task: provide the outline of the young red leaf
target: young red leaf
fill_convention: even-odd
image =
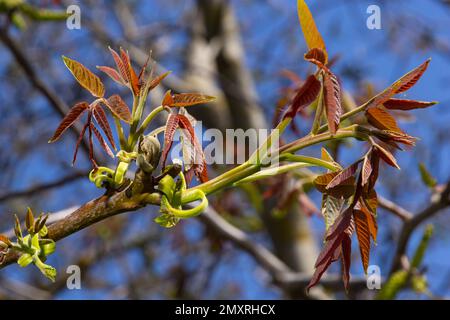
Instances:
[[[375,127],[381,130],[387,130],[402,133],[402,131],[399,127],[394,117],[390,115],[387,111],[379,107],[373,107],[375,108],[370,108],[366,110],[366,116],[370,124]]]
[[[347,293],[349,291],[350,277],[351,255],[351,239],[350,235],[346,234],[343,236],[342,243],[342,248],[341,246],[342,254],[343,278],[344,286]]]
[[[401,150],[395,143],[399,143],[404,144],[410,146],[414,146],[417,139],[417,138],[410,136],[409,135],[402,132],[398,132],[387,130],[383,130],[374,133],[375,136],[382,141],[395,147]]]
[[[397,94],[408,90],[417,83],[426,70],[429,64],[430,59],[424,63],[410,72],[403,76],[386,89],[371,100],[368,105],[368,108],[372,107],[376,107],[383,104]]]
[[[78,150],[87,128],[88,128],[90,124],[89,119],[91,117],[90,113],[88,116],[88,120],[85,125],[84,125],[80,134],[77,140],[73,157],[72,166],[76,162]]]
[[[112,79],[116,82],[122,85],[125,85],[125,82],[116,70],[110,67],[104,66],[97,66],[97,70],[98,69],[105,73]]]
[[[163,106],[167,106],[169,107],[174,103],[173,98],[171,92],[171,90],[167,90],[165,94],[163,100],[161,104]]]
[[[173,143],[173,138],[178,127],[179,123],[179,119],[178,115],[174,114],[170,114],[168,117],[165,128],[164,139],[164,146],[161,157],[161,163],[164,168],[167,159],[168,153]]]
[[[357,161],[357,162],[351,165],[345,169],[339,172],[330,182],[326,187],[326,189],[330,189],[337,186],[351,178],[355,174],[358,169],[360,161]]]
[[[370,242],[369,219],[372,219],[366,215],[366,213],[360,210],[354,210],[353,215],[354,220],[355,224],[357,237],[359,245],[362,263],[364,271],[367,273],[367,269],[369,264],[370,248]]]
[[[354,194],[355,190],[355,181],[354,177],[351,177],[346,180],[342,181],[338,186],[331,188],[327,189],[327,185],[340,173],[337,172],[332,172],[317,177],[314,181],[314,186],[315,184],[316,189],[322,193],[327,194],[339,199],[344,197],[345,199],[350,197]]]
[[[147,90],[151,91],[152,90],[160,84],[162,80],[163,80],[172,72],[168,71],[160,75],[155,78],[152,79],[148,81],[151,81],[149,85],[149,89]]]
[[[96,97],[104,97],[105,89],[103,84],[99,78],[83,65],[80,63],[67,57],[63,56],[63,60],[65,64],[80,85],[89,91]]]
[[[48,142],[51,143],[59,139],[62,134],[78,120],[85,111],[89,109],[89,104],[85,102],[81,102],[72,107],[68,114],[65,116],[56,130],[53,136]]]
[[[367,224],[369,233],[373,241],[376,242],[377,240],[377,236],[378,228],[376,219],[375,215],[377,202],[376,193],[377,192],[373,191],[374,192],[364,198],[364,202],[360,205],[359,211],[362,211],[365,215],[367,219]]]
[[[131,114],[129,108],[119,95],[114,95],[108,98],[106,106],[110,109],[112,113],[120,119],[128,123],[131,123],[132,119]]]
[[[364,186],[368,183],[370,177],[373,171],[372,160],[371,152],[364,157],[363,164],[361,172],[361,185]]]
[[[396,99],[392,98],[390,99],[384,103],[384,105],[387,109],[394,110],[400,110],[404,111],[411,110],[427,108],[429,107],[437,104],[437,102],[433,101],[434,102],[429,102],[413,100]]]
[[[399,83],[401,83],[401,84],[395,91],[396,94],[402,93],[408,90],[414,86],[420,79],[424,73],[427,69],[431,59],[429,59],[426,61],[421,65],[404,76]]]
[[[199,142],[195,135],[195,131],[189,119],[186,115],[178,114],[179,123],[179,127],[185,130],[184,133],[187,134],[190,139],[190,143],[194,148],[194,164],[192,167],[194,174],[198,177],[201,182],[205,182],[208,181],[208,177],[206,161],[203,152],[202,147]]]
[[[340,118],[342,114],[341,97],[341,92],[340,85],[335,75],[331,73],[324,73],[324,99],[329,129],[332,134],[335,134],[339,126],[340,122]]]
[[[128,79],[127,67],[124,63],[119,55],[116,51],[109,47],[109,49],[112,55],[118,70],[121,76],[125,83],[128,83],[129,80]]]
[[[196,93],[183,93],[179,94],[174,94],[172,97],[173,101],[170,107],[187,107],[195,105],[208,103],[214,101],[215,97],[205,95]]]
[[[332,263],[338,260],[341,254],[341,248],[339,244],[341,243],[337,242],[337,245],[333,246],[332,250],[328,250],[325,259],[323,259],[322,263],[318,264],[316,263],[315,271],[306,289],[308,291],[307,292],[318,283],[325,272],[329,267]],[[324,247],[323,252],[325,249]]]
[[[91,122],[91,129],[96,137],[100,145],[107,153],[111,158],[114,158],[114,154],[99,132]]]
[[[127,79],[131,86],[131,88],[134,94],[137,95],[139,94],[139,80],[131,64],[130,58],[127,52],[121,48],[120,49],[120,53],[122,61],[126,71]]]
[[[93,116],[105,134],[109,142],[113,148],[115,151],[116,149],[112,131],[107,119],[106,113],[105,112],[102,108],[100,104],[98,104],[94,106],[93,111]]]
[[[379,145],[374,145],[375,149],[377,153],[383,161],[389,165],[398,169],[400,169],[400,168],[395,158],[390,152]]]
[[[94,152],[93,141],[92,132],[93,134],[92,126],[93,128],[92,121],[92,115],[90,112],[88,119],[87,124],[89,124],[88,130],[89,136],[88,135],[89,147],[89,159],[93,165],[94,168],[97,168],[97,164],[94,158]]]
[[[294,118],[297,113],[302,109],[306,107],[312,103],[317,97],[320,91],[321,87],[321,83],[314,75],[310,75],[306,80],[303,85],[299,88],[295,96],[291,105],[287,111],[283,118]]]

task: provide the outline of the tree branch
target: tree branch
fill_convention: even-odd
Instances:
[[[393,202],[383,197],[378,197],[378,203],[380,207],[390,212],[404,221],[408,221],[412,219],[413,215],[412,213]]]
[[[14,191],[0,195],[0,203],[13,199],[18,198],[25,197],[29,197],[44,191],[65,185],[69,183],[77,180],[84,177],[87,177],[88,173],[84,172],[76,172],[76,173],[69,175],[52,182],[44,184],[37,185],[26,190]]]
[[[413,216],[403,224],[398,241],[397,247],[391,269],[390,274],[400,269],[402,265],[401,262],[402,257],[405,255],[410,238],[412,234],[419,225],[426,220],[432,217],[450,205],[450,201],[449,197],[450,193],[450,182],[448,182],[446,186],[442,190],[442,191],[432,196],[431,204],[421,212]]]

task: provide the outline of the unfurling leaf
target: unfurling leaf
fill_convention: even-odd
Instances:
[[[167,159],[168,153],[173,143],[173,138],[177,129],[179,124],[179,120],[178,116],[174,114],[170,114],[167,119],[164,136],[164,146],[161,157],[161,163],[164,168]]]
[[[400,110],[404,111],[411,110],[427,108],[431,106],[435,105],[438,103],[435,101],[431,102],[412,100],[397,99],[391,98],[383,104],[387,109],[394,110]]]
[[[326,56],[323,50],[322,50],[318,48],[313,48],[304,55],[305,60],[310,62],[318,66],[319,68],[324,69],[329,72],[328,68],[325,67],[326,60]]]
[[[332,134],[335,134],[339,126],[340,122],[340,118],[342,114],[341,97],[341,92],[340,85],[335,75],[331,73],[324,73],[324,99],[329,129]]]
[[[322,50],[324,54],[324,64],[326,64],[328,59],[327,56],[326,47],[321,35],[317,28],[313,17],[305,1],[303,0],[298,0],[297,3],[298,15],[303,34],[307,45],[309,49],[318,48]]]
[[[187,115],[178,114],[179,120],[179,126],[182,130],[182,133],[185,138],[188,138],[183,142],[191,146],[190,148],[192,151],[190,162],[191,162],[190,167],[187,171],[189,177],[189,172],[193,172],[198,178],[202,183],[208,181],[208,175],[206,161],[201,145],[195,135],[195,131],[191,122],[191,121]]]
[[[67,67],[71,72],[80,85],[89,91],[96,97],[104,97],[105,89],[103,84],[99,78],[83,65],[80,63],[67,57],[63,56],[63,61]]]
[[[373,107],[375,108],[370,108],[366,110],[366,116],[370,124],[378,129],[383,130],[387,130],[400,133],[403,133],[401,129],[398,126],[396,121],[394,117],[390,115],[387,111],[379,107]]]
[[[299,88],[295,96],[291,105],[287,111],[283,118],[294,118],[297,113],[304,108],[311,104],[317,97],[320,91],[321,87],[321,83],[314,75],[310,75],[306,80],[303,85]]]
[[[423,163],[419,163],[419,168],[422,180],[425,185],[431,188],[433,188],[437,185],[437,181],[436,180],[431,174]]]
[[[108,103],[106,104],[109,109],[110,109],[112,113],[120,119],[128,123],[131,123],[132,119],[131,114],[129,108],[119,95],[114,95],[110,97],[109,97],[107,101]]]
[[[81,102],[81,103],[76,104],[63,119],[58,127],[55,132],[53,136],[48,142],[50,143],[54,142],[59,139],[62,134],[70,127],[72,126],[74,122],[78,120],[85,111],[89,109],[89,104],[85,102]]]

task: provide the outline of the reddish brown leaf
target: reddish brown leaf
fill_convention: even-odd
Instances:
[[[114,154],[99,132],[91,122],[91,129],[96,137],[100,145],[107,153],[111,158],[114,158]]]
[[[349,198],[354,194],[355,190],[355,181],[354,177],[351,177],[346,180],[342,181],[338,186],[331,188],[327,189],[327,185],[338,175],[338,172],[332,172],[317,177],[314,181],[314,184],[317,190],[324,194],[328,194],[338,199],[343,198]]]
[[[341,253],[341,249],[340,246],[335,246],[334,251],[330,252],[328,252],[328,254],[326,258],[322,263],[317,265],[314,273],[306,289],[308,291],[318,283],[325,272],[331,264],[332,263],[338,260]]]
[[[85,102],[81,102],[72,107],[68,114],[65,116],[56,130],[53,136],[48,142],[51,143],[59,139],[60,137],[68,128],[72,126],[74,122],[78,120],[85,111],[89,109],[89,104]]]
[[[388,130],[400,133],[402,133],[402,131],[398,126],[396,121],[394,117],[390,115],[387,111],[379,107],[371,108],[366,110],[366,116],[370,124],[376,128],[382,130]]]
[[[345,169],[339,172],[338,173],[330,182],[326,187],[326,189],[330,189],[339,185],[344,182],[349,180],[355,174],[358,169],[360,161],[357,161],[357,162],[351,165]]]
[[[172,97],[171,90],[167,90],[165,94],[163,100],[161,104],[163,106],[168,106],[170,107],[174,102]]]
[[[164,146],[161,157],[161,163],[164,168],[167,159],[168,153],[173,143],[173,138],[178,127],[179,123],[179,119],[178,115],[172,114],[171,113],[168,117],[165,128],[164,139]]]
[[[306,80],[303,85],[299,88],[295,96],[291,105],[282,119],[289,117],[290,118],[294,118],[297,113],[302,109],[314,102],[318,95],[320,91],[321,87],[321,83],[314,75],[310,75]]]
[[[364,271],[367,273],[367,269],[369,264],[370,248],[370,242],[369,221],[370,217],[368,217],[366,213],[360,210],[354,210],[353,216],[355,223],[357,237],[359,245],[362,263]]]
[[[90,112],[89,117],[87,123],[88,125],[89,123],[88,131],[89,135],[88,139],[89,143],[89,159],[91,162],[94,168],[97,168],[97,164],[94,158],[94,151],[92,133],[92,126],[93,128],[92,121],[92,115]]]
[[[106,113],[105,112],[102,108],[100,104],[98,104],[94,106],[93,111],[93,116],[105,134],[109,142],[113,148],[115,151],[116,149],[112,131],[107,119]]]
[[[78,62],[67,57],[63,56],[63,60],[66,66],[81,86],[90,91],[93,96],[98,97],[103,97],[105,90],[104,86],[100,79],[82,64]]]
[[[361,173],[361,185],[364,186],[366,185],[373,171],[372,162],[372,155],[370,151],[364,158]]]
[[[429,102],[413,100],[396,99],[392,98],[390,99],[384,103],[384,105],[387,109],[394,110],[401,110],[405,111],[410,110],[427,108],[429,107],[437,104],[437,102]]]
[[[350,206],[342,212],[339,216],[334,222],[332,226],[327,230],[325,238],[326,240],[330,240],[336,237],[345,232],[351,227],[352,221],[352,214],[353,206]]]
[[[98,69],[105,73],[112,79],[116,82],[122,85],[126,84],[125,83],[121,76],[119,74],[116,70],[110,67],[104,66],[97,66],[97,70]]]
[[[89,118],[90,120],[91,115],[89,114],[88,116],[88,120],[85,125],[84,125],[82,130],[77,140],[73,157],[72,166],[76,161],[77,155],[79,147],[80,144],[83,138],[87,128],[89,127],[90,123]]]
[[[112,113],[120,119],[128,123],[131,123],[132,119],[131,114],[129,108],[119,95],[114,95],[110,97],[109,97],[107,101],[108,103],[106,104],[109,109],[110,109]]]
[[[390,152],[379,145],[374,145],[375,149],[377,152],[377,153],[384,162],[395,168],[400,169],[400,168],[395,158]]]
[[[188,117],[184,115],[178,114],[179,127],[182,129],[187,130],[187,134],[190,139],[190,142],[194,148],[194,159],[193,157],[194,162],[193,169],[194,173],[199,179],[202,183],[208,181],[208,177],[207,168],[205,157],[203,152],[202,147],[199,142],[195,135],[195,131]]]
[[[116,51],[109,47],[109,49],[112,55],[118,70],[121,76],[125,83],[128,83],[128,76],[127,67],[124,63],[119,55]]]
[[[139,95],[139,80],[131,64],[130,58],[127,52],[121,48],[120,49],[120,53],[123,64],[125,66],[127,77],[127,79],[130,84],[132,90],[135,95]]]
[[[368,105],[368,108],[372,107],[376,107],[383,104],[397,94],[409,90],[412,86],[416,84],[426,70],[429,64],[430,60],[427,61],[415,69],[403,76],[386,89],[371,100]]]
[[[161,83],[161,81],[165,79],[171,72],[169,71],[165,73],[160,75],[155,78],[151,79],[151,83],[149,85],[149,91],[153,90],[156,87]]]
[[[187,107],[195,105],[208,103],[214,101],[215,97],[205,95],[197,93],[183,93],[179,94],[174,94],[172,97],[173,101],[171,105],[169,106],[174,107]]]
[[[369,203],[371,206],[372,199],[368,197],[360,207],[360,211],[364,212],[365,215],[367,219],[369,233],[375,243],[377,240],[377,236],[378,228],[375,214],[376,210],[376,207],[374,211],[373,212],[373,207],[371,208],[365,204]],[[375,194],[375,201],[376,199],[376,192]]]
[[[345,289],[348,293],[349,290],[350,278],[351,254],[351,237],[347,234],[343,237],[342,242],[342,248],[341,246],[342,254],[343,276],[343,280]]]
[[[394,92],[397,94],[404,92],[408,90],[416,84],[422,76],[428,67],[429,63],[430,63],[431,59],[429,59],[426,61],[421,65],[404,76],[401,80],[401,86]]]
[[[395,147],[401,150],[401,148],[395,143],[399,143],[404,144],[410,146],[414,146],[416,142],[417,138],[411,136],[402,132],[396,132],[388,130],[384,130],[380,132],[375,132],[375,136],[382,141]]]
[[[335,75],[331,73],[324,73],[324,99],[329,129],[332,134],[335,134],[339,126],[340,122],[340,118],[342,114],[341,97],[341,92],[340,85]]]

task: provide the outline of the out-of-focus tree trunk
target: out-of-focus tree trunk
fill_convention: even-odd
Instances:
[[[245,58],[239,26],[229,1],[225,0],[197,0],[196,12],[192,18],[193,24],[191,42],[188,49],[187,76],[191,84],[198,85],[198,90],[206,89],[216,93],[219,88],[223,89],[219,95],[220,105],[213,111],[221,115],[217,118],[212,114],[198,114],[199,118],[215,127],[223,129],[225,123],[230,128],[269,128],[262,109],[258,103],[258,99],[250,71],[245,65]],[[265,205],[266,210],[263,214],[263,220],[272,241],[275,252],[285,263],[295,271],[308,273],[312,274],[314,262],[318,252],[316,244],[307,219],[298,206],[294,205],[286,216],[282,218],[277,218],[272,215],[273,201]],[[295,298],[305,298],[305,292],[287,292],[289,296]],[[312,293],[318,298],[327,298],[320,289]]]

